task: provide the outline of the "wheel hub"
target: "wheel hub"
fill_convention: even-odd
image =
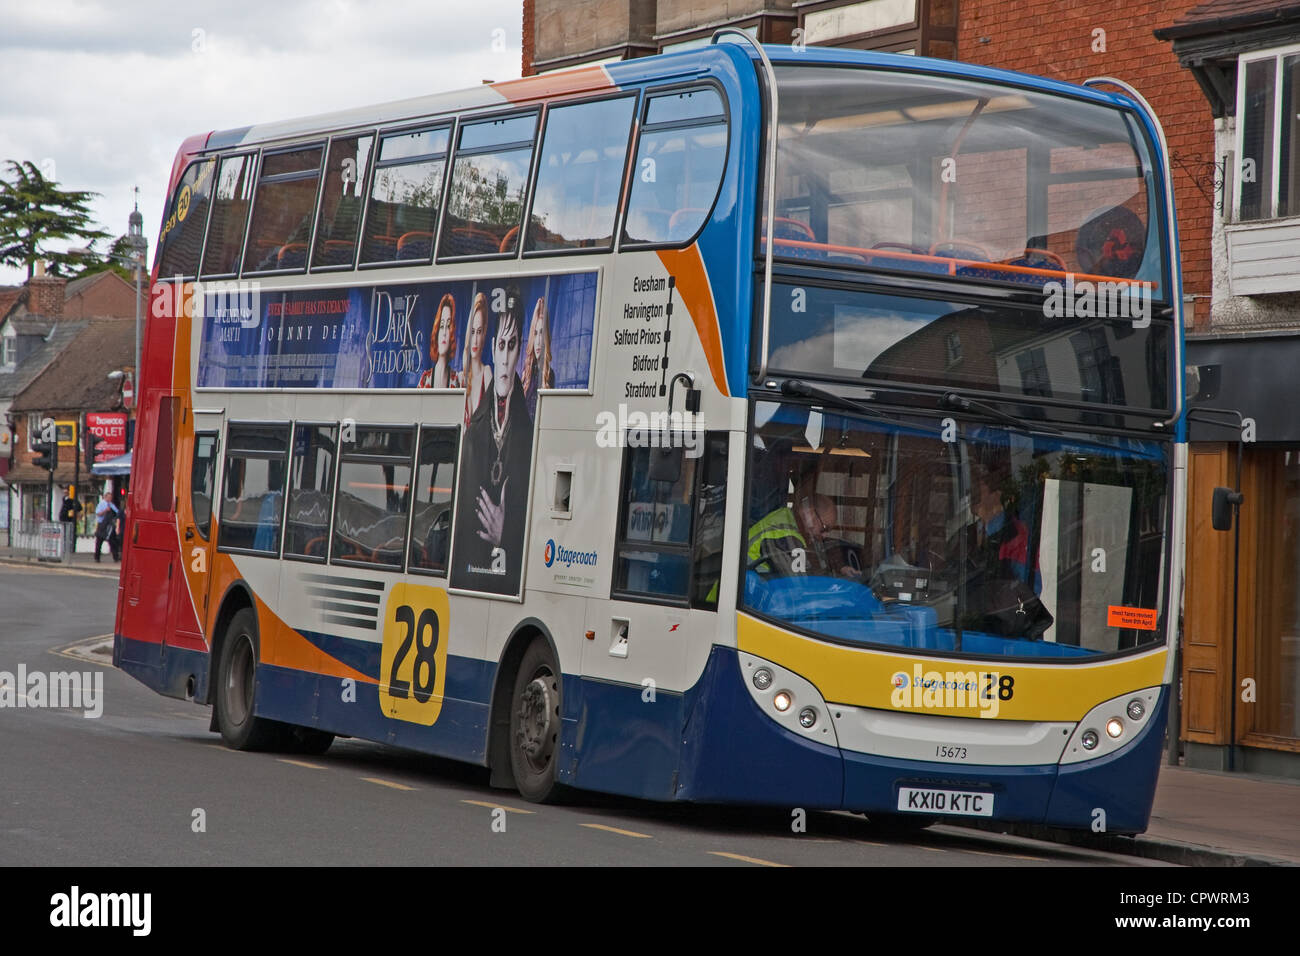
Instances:
[[[552,750],[554,702],[552,690],[546,677],[538,676],[528,683],[523,690],[518,711],[519,725],[517,741],[521,751],[532,762],[545,764]]]

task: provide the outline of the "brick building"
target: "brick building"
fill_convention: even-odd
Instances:
[[[105,412],[120,409],[120,384],[107,378],[108,372],[129,368],[133,361],[135,288],[110,270],[74,280],[45,275],[40,263],[35,276],[22,286],[0,290],[0,530],[12,522],[37,520],[45,515],[48,473],[31,465],[29,412],[41,412],[57,419],[83,421],[85,412]],[[74,480],[73,448],[61,448],[57,482],[65,487]],[[83,470],[80,494],[91,491],[90,476]]]
[[[1184,639],[1184,733],[1189,761],[1215,767],[1234,766],[1277,774],[1300,775],[1300,422],[1294,411],[1293,372],[1300,363],[1300,43],[1300,3],[1295,0],[1211,0],[1165,20],[1156,31],[1204,93],[1199,120],[1214,142],[1212,160],[1221,187],[1212,211],[1213,305],[1189,336],[1187,361],[1199,370],[1199,392],[1192,405],[1233,410],[1245,418],[1244,428],[1231,413],[1192,423]],[[1209,519],[1213,488],[1239,486],[1244,493],[1237,536],[1212,531]]]

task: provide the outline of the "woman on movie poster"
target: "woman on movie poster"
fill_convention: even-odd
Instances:
[[[488,309],[486,296],[479,292],[474,298],[467,325],[460,383],[466,388],[464,422],[467,429],[475,411],[492,384],[492,366],[483,361],[483,350],[488,341]]]
[[[417,387],[444,389],[461,387],[460,373],[451,368],[451,362],[456,350],[455,301],[451,293],[443,294],[435,313],[434,326],[430,344],[430,357],[434,364],[423,372]]]
[[[501,298],[503,309],[496,315],[496,330],[491,340],[492,360],[491,388],[472,414],[463,442],[452,559],[451,584],[455,588],[506,595],[519,594],[531,467],[533,427],[517,371],[524,332],[522,296],[517,286],[509,285]]]
[[[535,418],[539,388],[555,388],[555,378],[551,353],[550,322],[544,295],[536,303],[530,324],[524,362],[524,370],[522,384],[530,417]]]

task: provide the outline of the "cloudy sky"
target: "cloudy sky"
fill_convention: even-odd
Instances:
[[[228,0],[216,3],[187,0],[0,0],[0,61],[5,67],[0,89],[0,160],[31,160],[65,187],[99,192],[93,207],[98,224],[115,235],[125,233],[137,186],[152,261],[171,163],[181,141],[190,134],[427,94],[520,75],[521,1],[517,0]],[[0,268],[0,285],[22,282],[26,273]]]

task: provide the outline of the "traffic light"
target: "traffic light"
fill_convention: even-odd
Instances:
[[[52,475],[58,466],[58,444],[56,439],[55,441],[38,441],[31,444],[37,455],[33,462],[35,466],[48,470]]]
[[[103,437],[95,434],[88,429],[84,430],[85,450],[85,465],[88,470],[92,469],[95,462],[97,452],[96,451],[97,446],[104,440]]]

